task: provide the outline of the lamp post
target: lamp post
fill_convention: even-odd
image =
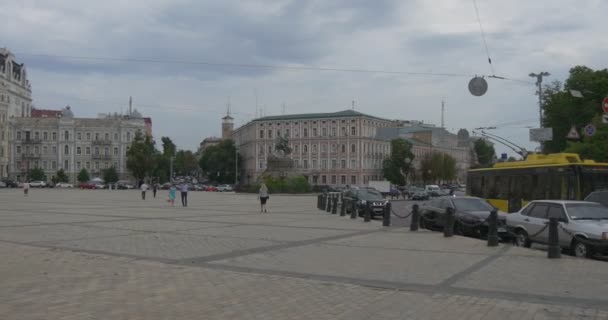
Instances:
[[[173,182],[173,162],[175,158],[173,155],[171,158],[170,156],[170,180],[169,180],[172,184]]]

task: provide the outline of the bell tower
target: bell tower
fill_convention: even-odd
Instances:
[[[230,114],[230,103],[228,103],[227,108],[227,112],[226,116],[222,118],[222,140],[231,139],[232,134],[234,127],[234,119]]]

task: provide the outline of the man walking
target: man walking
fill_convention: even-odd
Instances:
[[[27,181],[23,183],[23,186],[24,196],[28,196],[29,189],[30,187],[30,185]]]
[[[158,184],[156,183],[154,183],[152,189],[154,199],[155,197],[156,199],[157,188]]]
[[[142,184],[140,188],[142,197],[142,200],[145,200],[146,194],[147,189],[148,191],[148,186],[145,182],[143,183]]]
[[[182,183],[181,187],[180,185],[181,198],[183,207],[187,207],[187,202],[188,188],[188,184],[186,183]]]

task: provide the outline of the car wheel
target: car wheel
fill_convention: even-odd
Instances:
[[[532,247],[531,246],[531,241],[526,231],[520,229],[515,232],[515,236],[514,241],[516,246],[528,248]]]
[[[594,256],[593,247],[590,246],[585,244],[581,241],[576,238],[572,240],[572,242],[570,250],[571,255],[576,257],[579,258],[590,258]]]

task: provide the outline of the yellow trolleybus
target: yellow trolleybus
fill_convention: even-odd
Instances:
[[[590,160],[581,160],[578,154],[561,153],[547,155],[535,154],[529,155],[525,160],[521,161],[498,163],[491,168],[473,169],[468,171],[467,182],[467,194],[486,199],[497,208],[506,212],[513,212],[517,211],[531,200],[545,199],[560,200],[582,200],[592,191],[602,189],[608,189],[608,163],[600,163]]]

